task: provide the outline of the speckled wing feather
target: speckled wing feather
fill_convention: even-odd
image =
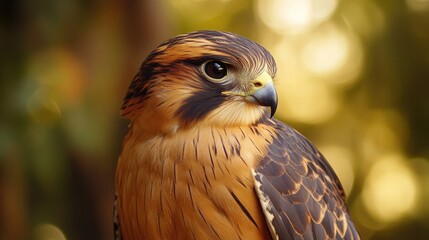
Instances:
[[[277,134],[272,143],[268,148],[268,153],[260,162],[253,172],[255,180],[255,187],[263,209],[273,239],[361,239],[349,215],[345,202],[345,197],[343,189],[336,175],[326,160],[316,148],[304,137],[293,129],[278,121],[271,122],[276,130]]]

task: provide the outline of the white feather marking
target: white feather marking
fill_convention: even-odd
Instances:
[[[255,181],[255,189],[257,194],[260,201],[261,206],[266,219],[267,224],[269,228],[271,235],[273,239],[279,240],[279,237],[275,230],[275,228],[273,225],[274,216],[272,212],[273,212],[272,208],[273,208],[272,202],[270,200],[263,191],[261,182],[257,180],[257,176],[260,180],[261,178],[265,177],[260,174],[256,173],[254,169],[251,170]]]

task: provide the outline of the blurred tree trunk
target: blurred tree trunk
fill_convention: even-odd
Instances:
[[[110,135],[118,137],[110,141],[112,148],[109,152],[110,156],[106,155],[102,156],[86,156],[80,152],[75,153],[73,168],[75,169],[77,177],[72,188],[76,190],[76,196],[81,190],[89,199],[84,200],[81,197],[78,203],[84,209],[83,213],[92,212],[98,225],[90,224],[90,220],[79,221],[82,216],[77,215],[75,225],[81,234],[75,235],[76,239],[113,239],[113,224],[112,220],[114,188],[114,172],[112,172],[119,156],[122,143],[122,139],[126,132],[128,124],[126,120],[121,120],[119,114],[121,102],[115,102],[111,105],[107,104],[99,107],[108,107],[107,112],[114,111],[113,116],[116,117],[115,126],[109,127],[116,133]],[[107,8],[105,2],[100,2],[98,7],[93,7],[100,10],[94,14],[103,15],[107,23],[109,16],[112,11],[119,16],[117,25],[120,29],[111,30],[112,33],[118,33],[123,35],[119,37],[121,46],[118,47],[123,50],[122,64],[119,68],[119,78],[115,80],[113,91],[117,91],[116,96],[124,96],[129,85],[146,55],[162,41],[169,34],[168,20],[165,13],[165,9],[162,5],[164,1],[154,1],[149,0],[141,1],[129,0],[125,1],[112,1]],[[104,159],[109,162],[103,166],[94,165],[93,162],[101,162],[96,157]],[[102,181],[105,179],[112,179],[107,183]]]

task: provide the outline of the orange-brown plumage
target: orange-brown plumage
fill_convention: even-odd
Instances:
[[[223,239],[238,239],[240,234],[242,239],[258,239],[267,238],[269,233],[261,210],[253,189],[253,179],[250,168],[264,153],[263,141],[271,139],[269,129],[259,135],[249,138],[253,133],[251,129],[246,127],[237,127],[229,129],[227,133],[221,129],[208,127],[199,129],[192,129],[188,131],[179,131],[173,136],[158,136],[144,143],[140,141],[139,133],[134,131],[129,134],[123,148],[129,150],[122,154],[118,169],[122,169],[117,176],[117,183],[118,193],[122,195],[119,211],[136,215],[120,218],[124,239],[152,239],[155,233],[161,239],[192,239],[192,233],[198,239],[216,239],[218,234]],[[244,205],[250,215],[248,218],[239,205]],[[234,200],[234,196],[240,199],[240,204]],[[162,151],[154,151],[150,149],[162,149]],[[225,150],[223,146],[232,146]],[[131,137],[136,141],[128,141]],[[241,149],[249,149],[242,153]],[[141,225],[138,231],[137,225]]]
[[[200,31],[176,37],[162,44],[149,55],[130,86],[122,108],[122,115],[131,120],[129,132],[124,141],[123,150],[117,167],[116,178],[117,199],[116,208],[118,230],[115,235],[117,239],[321,239],[333,238],[354,239],[359,238],[347,212],[342,187],[326,160],[306,139],[289,127],[270,117],[277,105],[277,99],[272,80],[277,69],[272,57],[264,48],[249,40],[234,34],[214,31]]]

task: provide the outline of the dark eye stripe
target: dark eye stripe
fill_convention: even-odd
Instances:
[[[183,102],[182,106],[177,110],[176,115],[180,115],[185,124],[204,118],[208,114],[212,111],[217,108],[224,103],[227,99],[220,93],[226,89],[221,84],[209,81],[204,81],[202,88],[197,91]]]

